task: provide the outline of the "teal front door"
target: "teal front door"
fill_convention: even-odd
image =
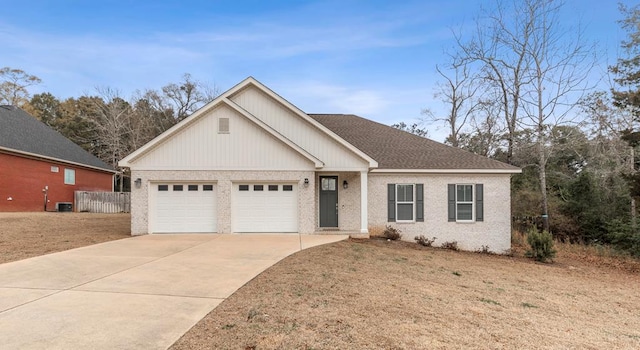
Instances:
[[[325,227],[338,228],[338,177],[334,176],[328,176],[326,177],[320,177],[319,205],[320,207],[319,213],[320,217],[319,227]]]

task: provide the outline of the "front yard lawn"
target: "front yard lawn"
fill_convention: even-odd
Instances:
[[[130,214],[61,213],[57,212],[36,212],[34,213],[0,213],[0,263],[4,263],[61,251],[112,240],[130,237]]]
[[[640,276],[636,273],[608,266],[599,266],[560,255],[555,264],[542,264],[520,257],[497,256],[420,247],[414,243],[373,240],[350,240],[305,250],[287,258],[258,276],[222,303],[172,346],[171,350],[188,349],[574,349],[640,349]]]

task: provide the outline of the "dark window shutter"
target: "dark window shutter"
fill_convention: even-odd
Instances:
[[[483,184],[476,184],[475,189],[476,187],[476,221],[483,221],[483,216],[484,212],[483,207]]]
[[[448,221],[451,222],[455,222],[456,220],[456,185],[454,184],[448,184]]]
[[[423,184],[416,184],[416,221],[421,222],[425,221],[424,220],[424,199],[423,201],[424,195]]]
[[[395,184],[388,184],[388,222],[394,222],[396,221],[395,214],[396,210],[395,205],[395,200],[396,196],[395,191]]]

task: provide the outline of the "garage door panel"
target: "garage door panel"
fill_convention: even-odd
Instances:
[[[160,184],[155,184],[151,187],[154,192],[152,207],[153,213],[152,232],[157,233],[217,232],[217,216],[216,195],[215,186],[207,184],[212,190],[207,192],[203,190],[203,184],[170,184],[161,184],[167,186],[168,191],[158,191]]]
[[[234,184],[232,196],[232,228],[234,232],[298,232],[297,184],[286,184],[293,190],[289,191],[283,191],[283,184],[256,183],[249,184]],[[256,190],[256,185],[262,186],[262,191]],[[240,191],[240,186],[249,190]]]

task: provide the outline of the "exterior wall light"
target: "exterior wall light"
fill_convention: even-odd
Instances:
[[[134,183],[135,183],[135,187],[138,188],[142,187],[141,186],[141,182],[142,182],[141,178],[137,178]]]
[[[304,180],[304,186],[307,187],[309,186],[309,180],[310,179],[306,178]]]
[[[348,183],[345,179],[343,182],[343,187],[344,189],[348,189],[349,184]]]

